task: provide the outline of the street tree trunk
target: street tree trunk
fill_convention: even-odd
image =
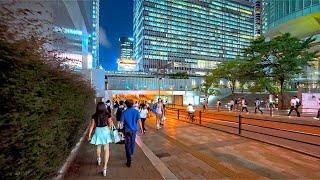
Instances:
[[[280,79],[280,98],[279,96],[280,103],[280,107],[279,105],[280,109],[284,110],[283,109],[285,108],[284,103],[284,93],[283,95],[284,91],[283,93],[284,89],[284,79]]]

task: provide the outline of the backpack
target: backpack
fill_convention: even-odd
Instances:
[[[157,104],[158,103],[154,104],[152,108],[152,112],[156,113],[157,108]]]
[[[117,110],[116,115],[116,120],[118,120],[118,122],[121,118],[122,113],[124,109],[123,106],[121,109],[120,106]]]
[[[296,101],[296,107],[297,107],[301,106],[301,101]]]

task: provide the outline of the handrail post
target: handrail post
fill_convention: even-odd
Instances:
[[[270,116],[272,116],[272,106],[270,106]]]
[[[179,121],[180,112],[178,108],[178,119]]]
[[[199,124],[201,124],[202,112],[200,109],[199,114]]]
[[[238,118],[238,126],[239,124],[238,130],[238,134],[241,134],[241,115],[239,115]]]

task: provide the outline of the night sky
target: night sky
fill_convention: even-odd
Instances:
[[[100,0],[100,46],[99,51],[100,61],[105,70],[116,70],[117,66],[116,62],[119,55],[119,37],[124,36],[133,37],[133,16],[132,18],[133,12],[133,0]]]

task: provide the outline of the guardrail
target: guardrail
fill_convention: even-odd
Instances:
[[[277,115],[282,116],[287,116],[290,109],[282,110],[277,109],[279,108],[270,108],[260,107],[260,108],[266,116],[266,114],[269,114],[271,116]],[[299,107],[298,109],[300,113],[301,116],[306,117],[316,117],[318,112],[319,108],[305,108]],[[216,107],[213,107],[207,108],[206,111],[225,112],[240,112],[242,111],[234,107],[232,111],[230,111],[230,109],[223,106],[221,106],[218,111]],[[186,109],[186,106],[182,106],[170,104],[167,104],[167,108],[168,107],[179,109]],[[255,110],[255,108],[251,106],[249,106],[248,109],[250,113],[253,113]],[[203,110],[202,106],[197,106],[196,109],[199,110],[203,111]],[[295,117],[296,113],[294,110],[291,115]],[[260,113],[257,109],[257,114],[261,114]],[[311,113],[310,111],[311,109]]]
[[[315,157],[320,158],[320,121],[314,120],[302,120],[298,118],[295,119],[282,116],[273,117],[250,114],[243,114],[236,112],[220,112],[196,110],[195,113],[195,121],[193,122],[189,121],[187,111],[183,109],[167,107],[166,110],[166,115],[174,119],[184,121],[198,125],[229,133],[256,140],[266,143],[282,147]]]

